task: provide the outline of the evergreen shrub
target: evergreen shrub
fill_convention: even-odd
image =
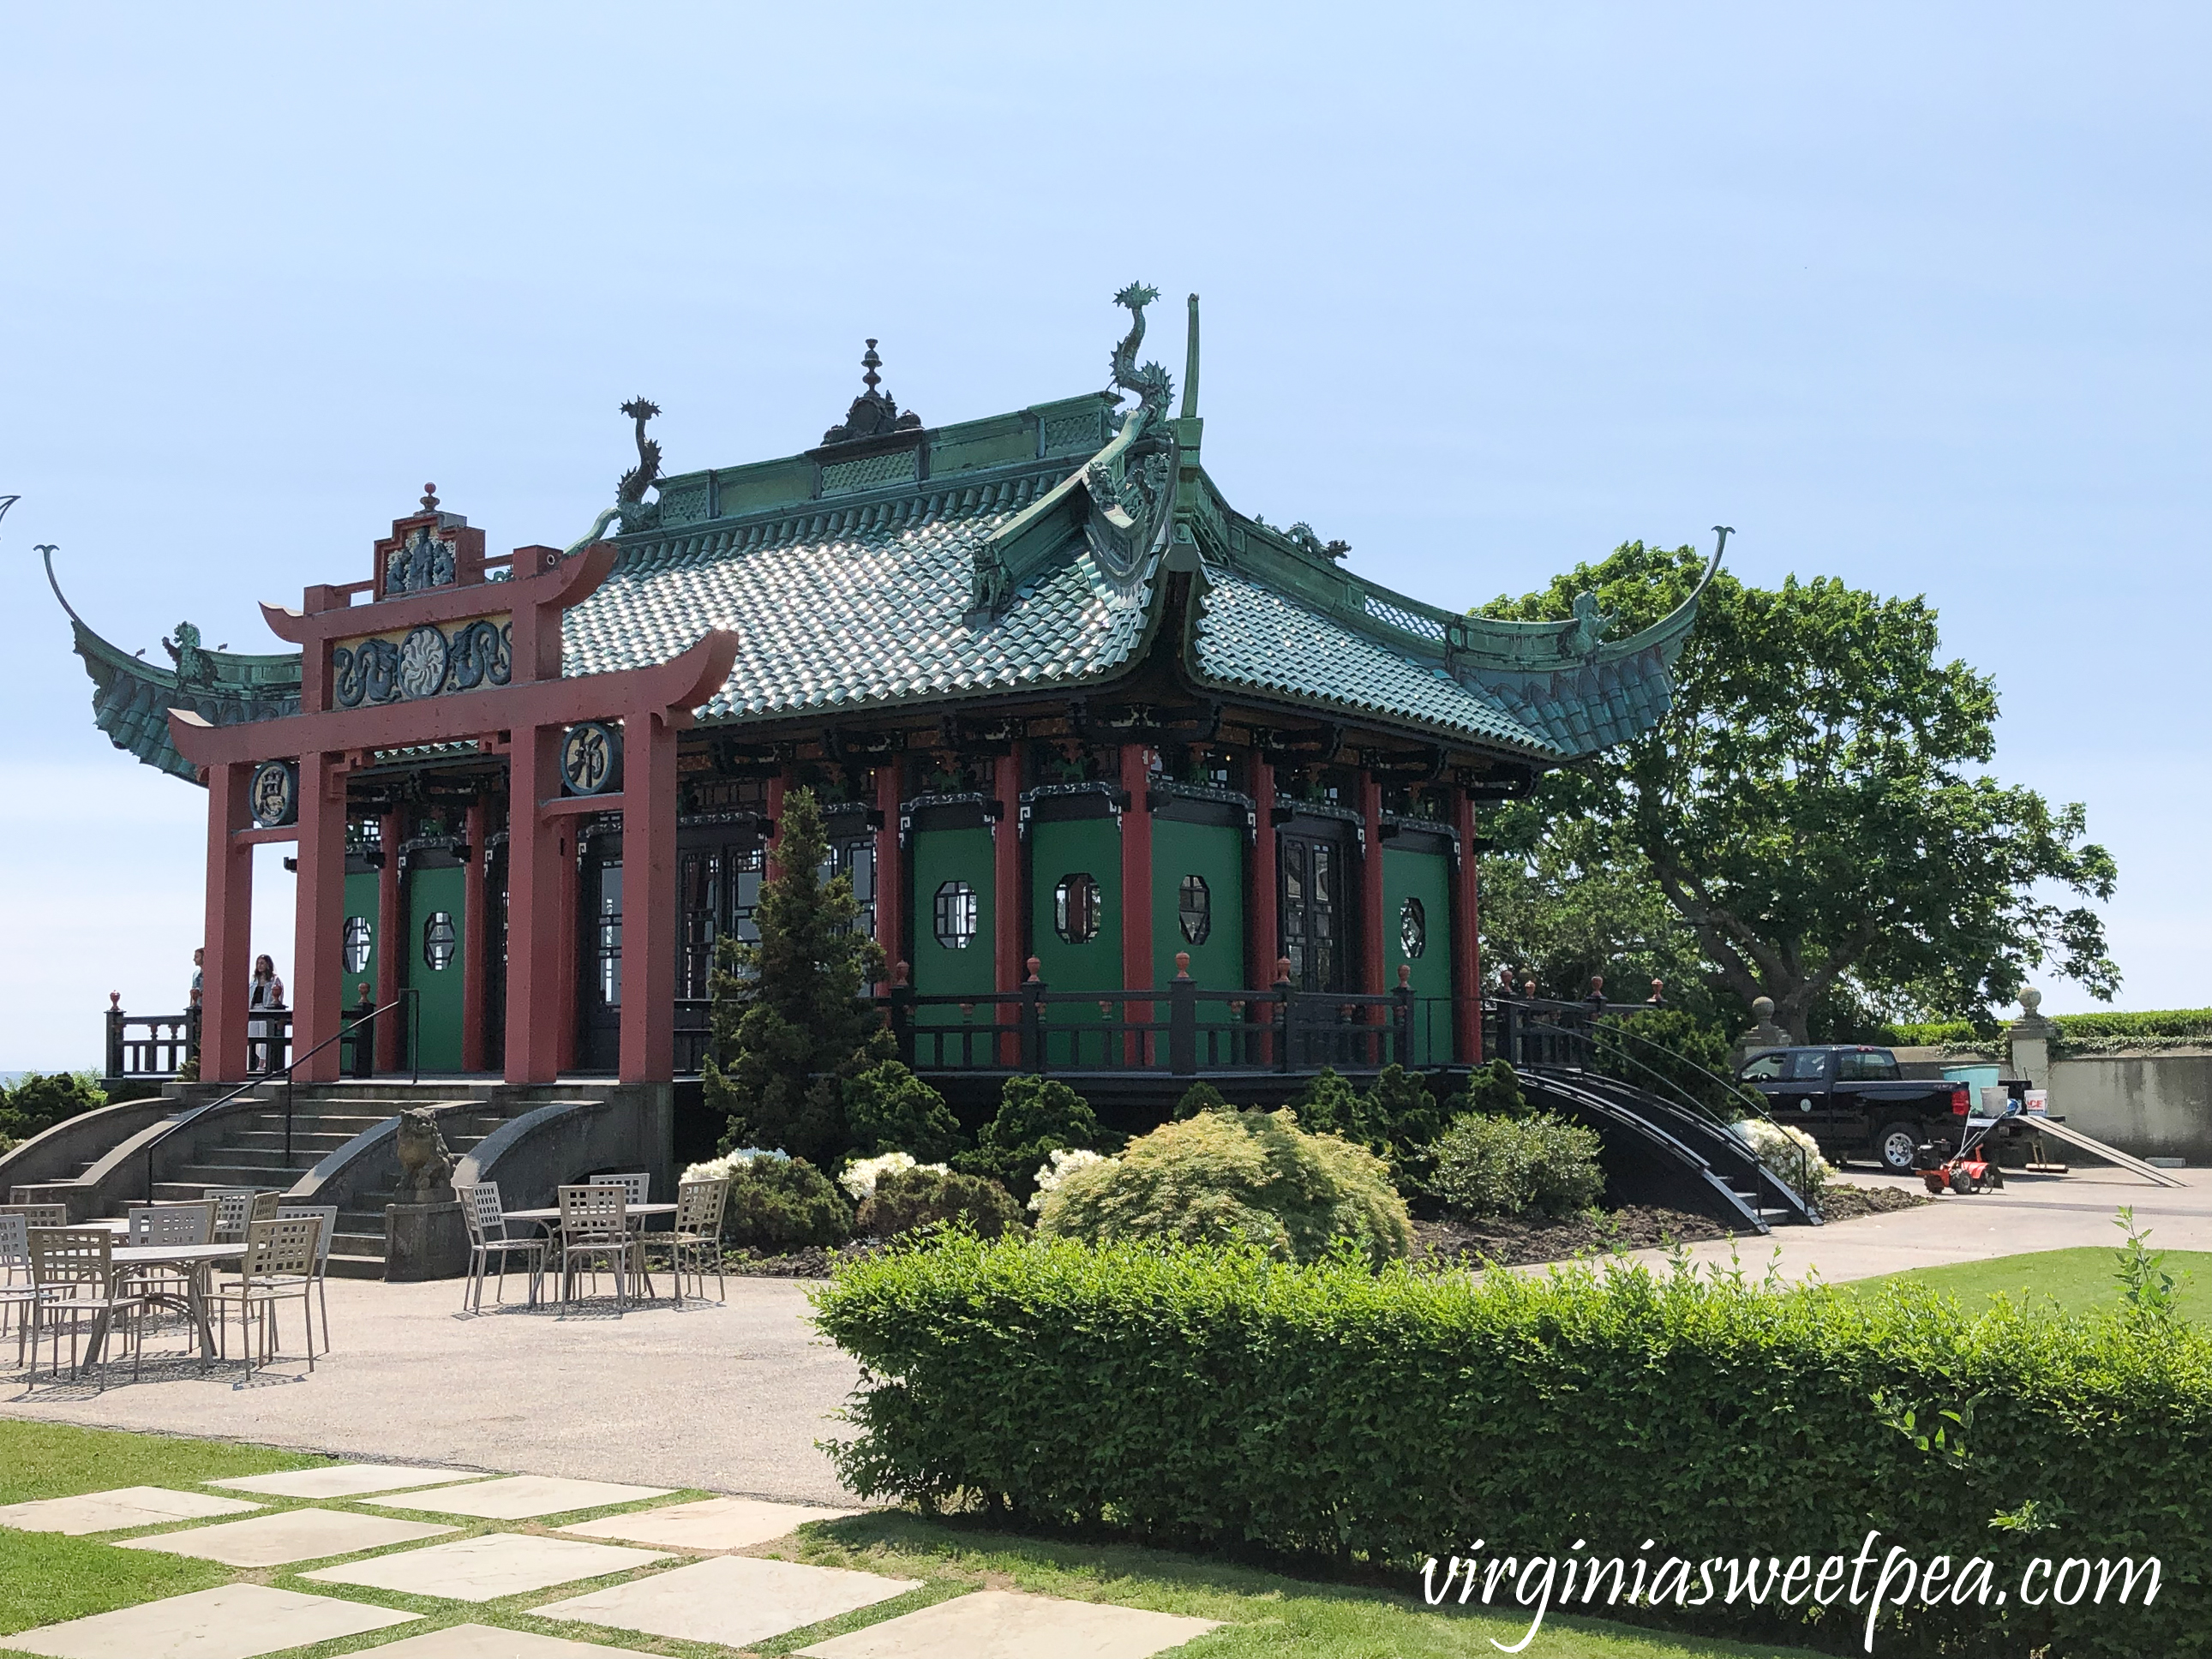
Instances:
[[[861,1236],[887,1239],[933,1224],[962,1221],[979,1237],[992,1239],[1009,1231],[1026,1231],[1021,1209],[1004,1188],[993,1180],[921,1166],[885,1174],[877,1181],[872,1194],[860,1205],[855,1228]]]
[[[1410,1575],[1485,1538],[1491,1556],[1547,1554],[1683,1559],[1853,1556],[1870,1530],[1923,1563],[1948,1553],[1955,1581],[1980,1557],[2016,1585],[2028,1558],[2160,1558],[2161,1592],[2149,1607],[2021,1601],[1886,1607],[1875,1650],[1893,1655],[2201,1656],[2212,1650],[2212,1341],[2197,1329],[2126,1316],[2067,1319],[2002,1304],[1976,1313],[1910,1283],[1869,1296],[1618,1262],[1523,1274],[1428,1274],[1334,1259],[1297,1267],[1252,1250],[953,1237],[845,1265],[815,1297],[818,1326],[864,1368],[836,1466],[846,1484],[871,1498],[938,1503],[977,1497],[1022,1516],[1171,1545],[1304,1554]],[[1657,1613],[1699,1634],[1858,1653],[1868,1608],[1837,1603],[1818,1624],[1773,1595]],[[1908,1410],[1925,1433],[1948,1411],[1972,1417],[1972,1428],[1931,1453],[1899,1429]],[[2059,1529],[2033,1534],[1991,1528],[2033,1501]]]
[[[941,1094],[899,1061],[891,1059],[860,1072],[845,1084],[844,1102],[848,1135],[852,1151],[863,1158],[896,1151],[907,1152],[921,1164],[942,1162],[963,1147],[967,1139]]]
[[[978,1134],[976,1147],[953,1158],[956,1170],[996,1181],[1024,1205],[1036,1190],[1036,1173],[1052,1151],[1062,1149],[1113,1151],[1121,1138],[1103,1129],[1086,1101],[1062,1081],[1035,1076],[1015,1076],[1006,1082],[997,1113]]]
[[[727,1177],[730,1182],[725,1220],[725,1239],[731,1246],[754,1249],[764,1254],[780,1254],[810,1246],[830,1246],[848,1241],[853,1235],[853,1209],[827,1176],[805,1158],[760,1156],[731,1164]]]
[[[1592,1207],[1603,1192],[1606,1179],[1597,1162],[1602,1142],[1595,1132],[1546,1113],[1521,1119],[1468,1114],[1456,1120],[1437,1145],[1431,1189],[1447,1209],[1468,1216],[1565,1215]]]
[[[1212,1111],[1161,1127],[1132,1142],[1118,1158],[1075,1170],[1045,1195],[1038,1221],[1039,1232],[1098,1243],[1133,1238],[1250,1244],[1275,1257],[1306,1261],[1346,1245],[1375,1262],[1407,1255],[1413,1241],[1406,1209],[1379,1158],[1338,1137],[1304,1133],[1291,1112]]]

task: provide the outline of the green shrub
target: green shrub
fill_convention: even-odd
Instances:
[[[0,1085],[0,1140],[24,1141],[66,1119],[109,1103],[97,1075],[90,1072],[41,1073],[31,1071],[10,1085]]]
[[[1063,1148],[1110,1151],[1121,1139],[1103,1129],[1088,1103],[1064,1082],[1033,1076],[1017,1076],[1006,1081],[998,1112],[979,1133],[975,1148],[954,1158],[954,1166],[960,1171],[995,1180],[1023,1204],[1036,1192],[1036,1173],[1051,1151]]]
[[[1732,1077],[1733,1036],[1721,1025],[1702,1023],[1686,1009],[1660,1006],[1606,1019],[1597,1025],[1595,1064],[1605,1073],[1671,1101],[1684,1096],[1730,1116],[1741,1113],[1746,1104],[1727,1081]]]
[[[1023,1515],[1174,1545],[1306,1554],[1406,1573],[1483,1538],[1495,1554],[1545,1553],[1661,1560],[1851,1555],[1870,1530],[1917,1559],[1991,1559],[2016,1583],[2027,1557],[2160,1557],[2163,1588],[2154,1603],[1940,1602],[1886,1607],[1875,1651],[1899,1655],[2203,1656],[2211,1646],[2212,1340],[2114,1317],[2069,1321],[2002,1304],[1976,1314],[1910,1284],[1868,1297],[1623,1264],[1533,1274],[1435,1275],[1337,1261],[1296,1267],[1253,1252],[1053,1240],[981,1242],[957,1237],[843,1267],[815,1298],[818,1326],[863,1367],[863,1389],[848,1409],[858,1435],[834,1449],[844,1483],[871,1498],[934,1503],[981,1493]],[[1840,1601],[1815,1625],[1802,1603],[1724,1601],[1656,1613],[1700,1634],[1858,1652],[1869,1608]],[[1900,1402],[1926,1427],[1977,1400],[1966,1460],[1921,1450],[1896,1426]],[[2029,1502],[2064,1507],[2062,1532],[2025,1538],[1990,1525]]]
[[[1209,1082],[1200,1082],[1192,1085],[1181,1097],[1172,1115],[1176,1121],[1188,1120],[1205,1111],[1229,1109],[1230,1103],[1217,1087]]]
[[[2212,1008],[2131,1012],[2112,1012],[2058,1016],[2053,1022],[2057,1029],[2051,1048],[2056,1054],[2092,1054],[2138,1049],[2153,1050],[2181,1047],[2212,1046]]]
[[[1332,1067],[1323,1066],[1287,1103],[1301,1127],[1310,1133],[1339,1135],[1349,1140],[1365,1140],[1364,1103],[1352,1085]]]
[[[1447,1116],[1454,1118],[1469,1112],[1489,1115],[1517,1118],[1528,1116],[1530,1110],[1510,1063],[1498,1059],[1471,1070],[1465,1088],[1445,1103]]]
[[[830,1246],[850,1239],[853,1231],[853,1209],[824,1174],[804,1158],[758,1156],[732,1167],[724,1237],[733,1246],[748,1247],[767,1254],[781,1254],[807,1246]]]
[[[1119,1158],[1076,1170],[1045,1197],[1038,1224],[1043,1233],[1099,1243],[1125,1238],[1249,1243],[1279,1258],[1312,1261],[1346,1240],[1376,1262],[1405,1255],[1413,1240],[1405,1206],[1376,1156],[1339,1138],[1304,1133],[1291,1112],[1212,1112],[1165,1126],[1131,1143]]]
[[[941,1094],[897,1060],[885,1060],[851,1078],[844,1086],[844,1109],[852,1151],[860,1157],[871,1157],[894,1151],[906,1152],[921,1163],[944,1162],[965,1145],[967,1139]]]
[[[1006,1189],[996,1182],[980,1177],[921,1167],[889,1173],[878,1180],[873,1194],[860,1206],[855,1228],[862,1236],[889,1238],[931,1224],[963,1220],[981,1237],[994,1238],[1009,1230],[1025,1231],[1022,1212]]]
[[[1432,1185],[1436,1196],[1449,1209],[1465,1215],[1519,1216],[1530,1212],[1555,1216],[1579,1212],[1594,1205],[1604,1189],[1605,1178],[1597,1161],[1602,1141],[1595,1132],[1545,1113],[1518,1120],[1469,1114],[1456,1120],[1437,1144]]]

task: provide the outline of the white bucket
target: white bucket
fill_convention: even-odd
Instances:
[[[2048,1091],[2045,1090],[2028,1090],[2024,1091],[2025,1111],[2031,1114],[2048,1114]]]

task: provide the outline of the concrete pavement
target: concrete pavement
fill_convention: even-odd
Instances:
[[[2063,1176],[2008,1172],[2003,1191],[1968,1196],[1946,1195],[1926,1206],[1812,1228],[1778,1228],[1769,1237],[1701,1242],[1688,1249],[1692,1261],[1727,1263],[1733,1253],[1747,1271],[1762,1274],[1778,1249],[1780,1273],[1794,1281],[1814,1273],[1831,1283],[1915,1268],[2027,1252],[2081,1247],[2118,1249],[2125,1238],[2113,1220],[2120,1206],[2132,1206],[2138,1226],[2150,1230],[2150,1249],[2212,1250],[2212,1170],[2173,1170],[2186,1183],[2180,1188],[2160,1188],[2114,1169],[2078,1169]],[[1855,1170],[1838,1178],[1854,1184],[1925,1191],[1917,1177],[1896,1177]],[[1633,1252],[1638,1260],[1664,1262],[1667,1251]]]
[[[851,1501],[813,1442],[840,1431],[831,1417],[859,1380],[855,1364],[811,1330],[803,1283],[732,1277],[726,1304],[652,1304],[617,1317],[601,1309],[567,1318],[518,1309],[463,1317],[459,1281],[404,1285],[331,1279],[328,1286],[335,1352],[318,1357],[316,1371],[288,1357],[241,1388],[235,1361],[203,1376],[197,1361],[160,1357],[182,1349],[182,1333],[172,1327],[150,1334],[144,1382],[133,1385],[125,1363],[103,1395],[89,1382],[40,1381],[24,1399],[20,1382],[1,1383],[0,1413],[100,1426],[231,1439],[337,1455],[706,1489],[790,1501],[839,1504]],[[286,1318],[288,1352],[299,1352],[297,1321]]]

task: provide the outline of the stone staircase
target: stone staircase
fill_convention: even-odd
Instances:
[[[240,1187],[286,1192],[318,1163],[362,1133],[393,1116],[403,1105],[430,1103],[421,1091],[363,1089],[358,1094],[300,1091],[295,1101],[290,1155],[287,1158],[281,1087],[272,1087],[270,1109],[242,1119],[214,1146],[202,1148],[195,1163],[167,1171],[173,1178],[157,1182],[152,1194],[158,1201],[202,1199],[210,1187]],[[333,1276],[380,1279],[384,1272],[385,1207],[397,1194],[384,1191],[356,1195],[338,1214],[328,1267]],[[440,1115],[440,1130],[456,1160],[506,1121],[510,1110],[479,1101],[462,1103]]]

